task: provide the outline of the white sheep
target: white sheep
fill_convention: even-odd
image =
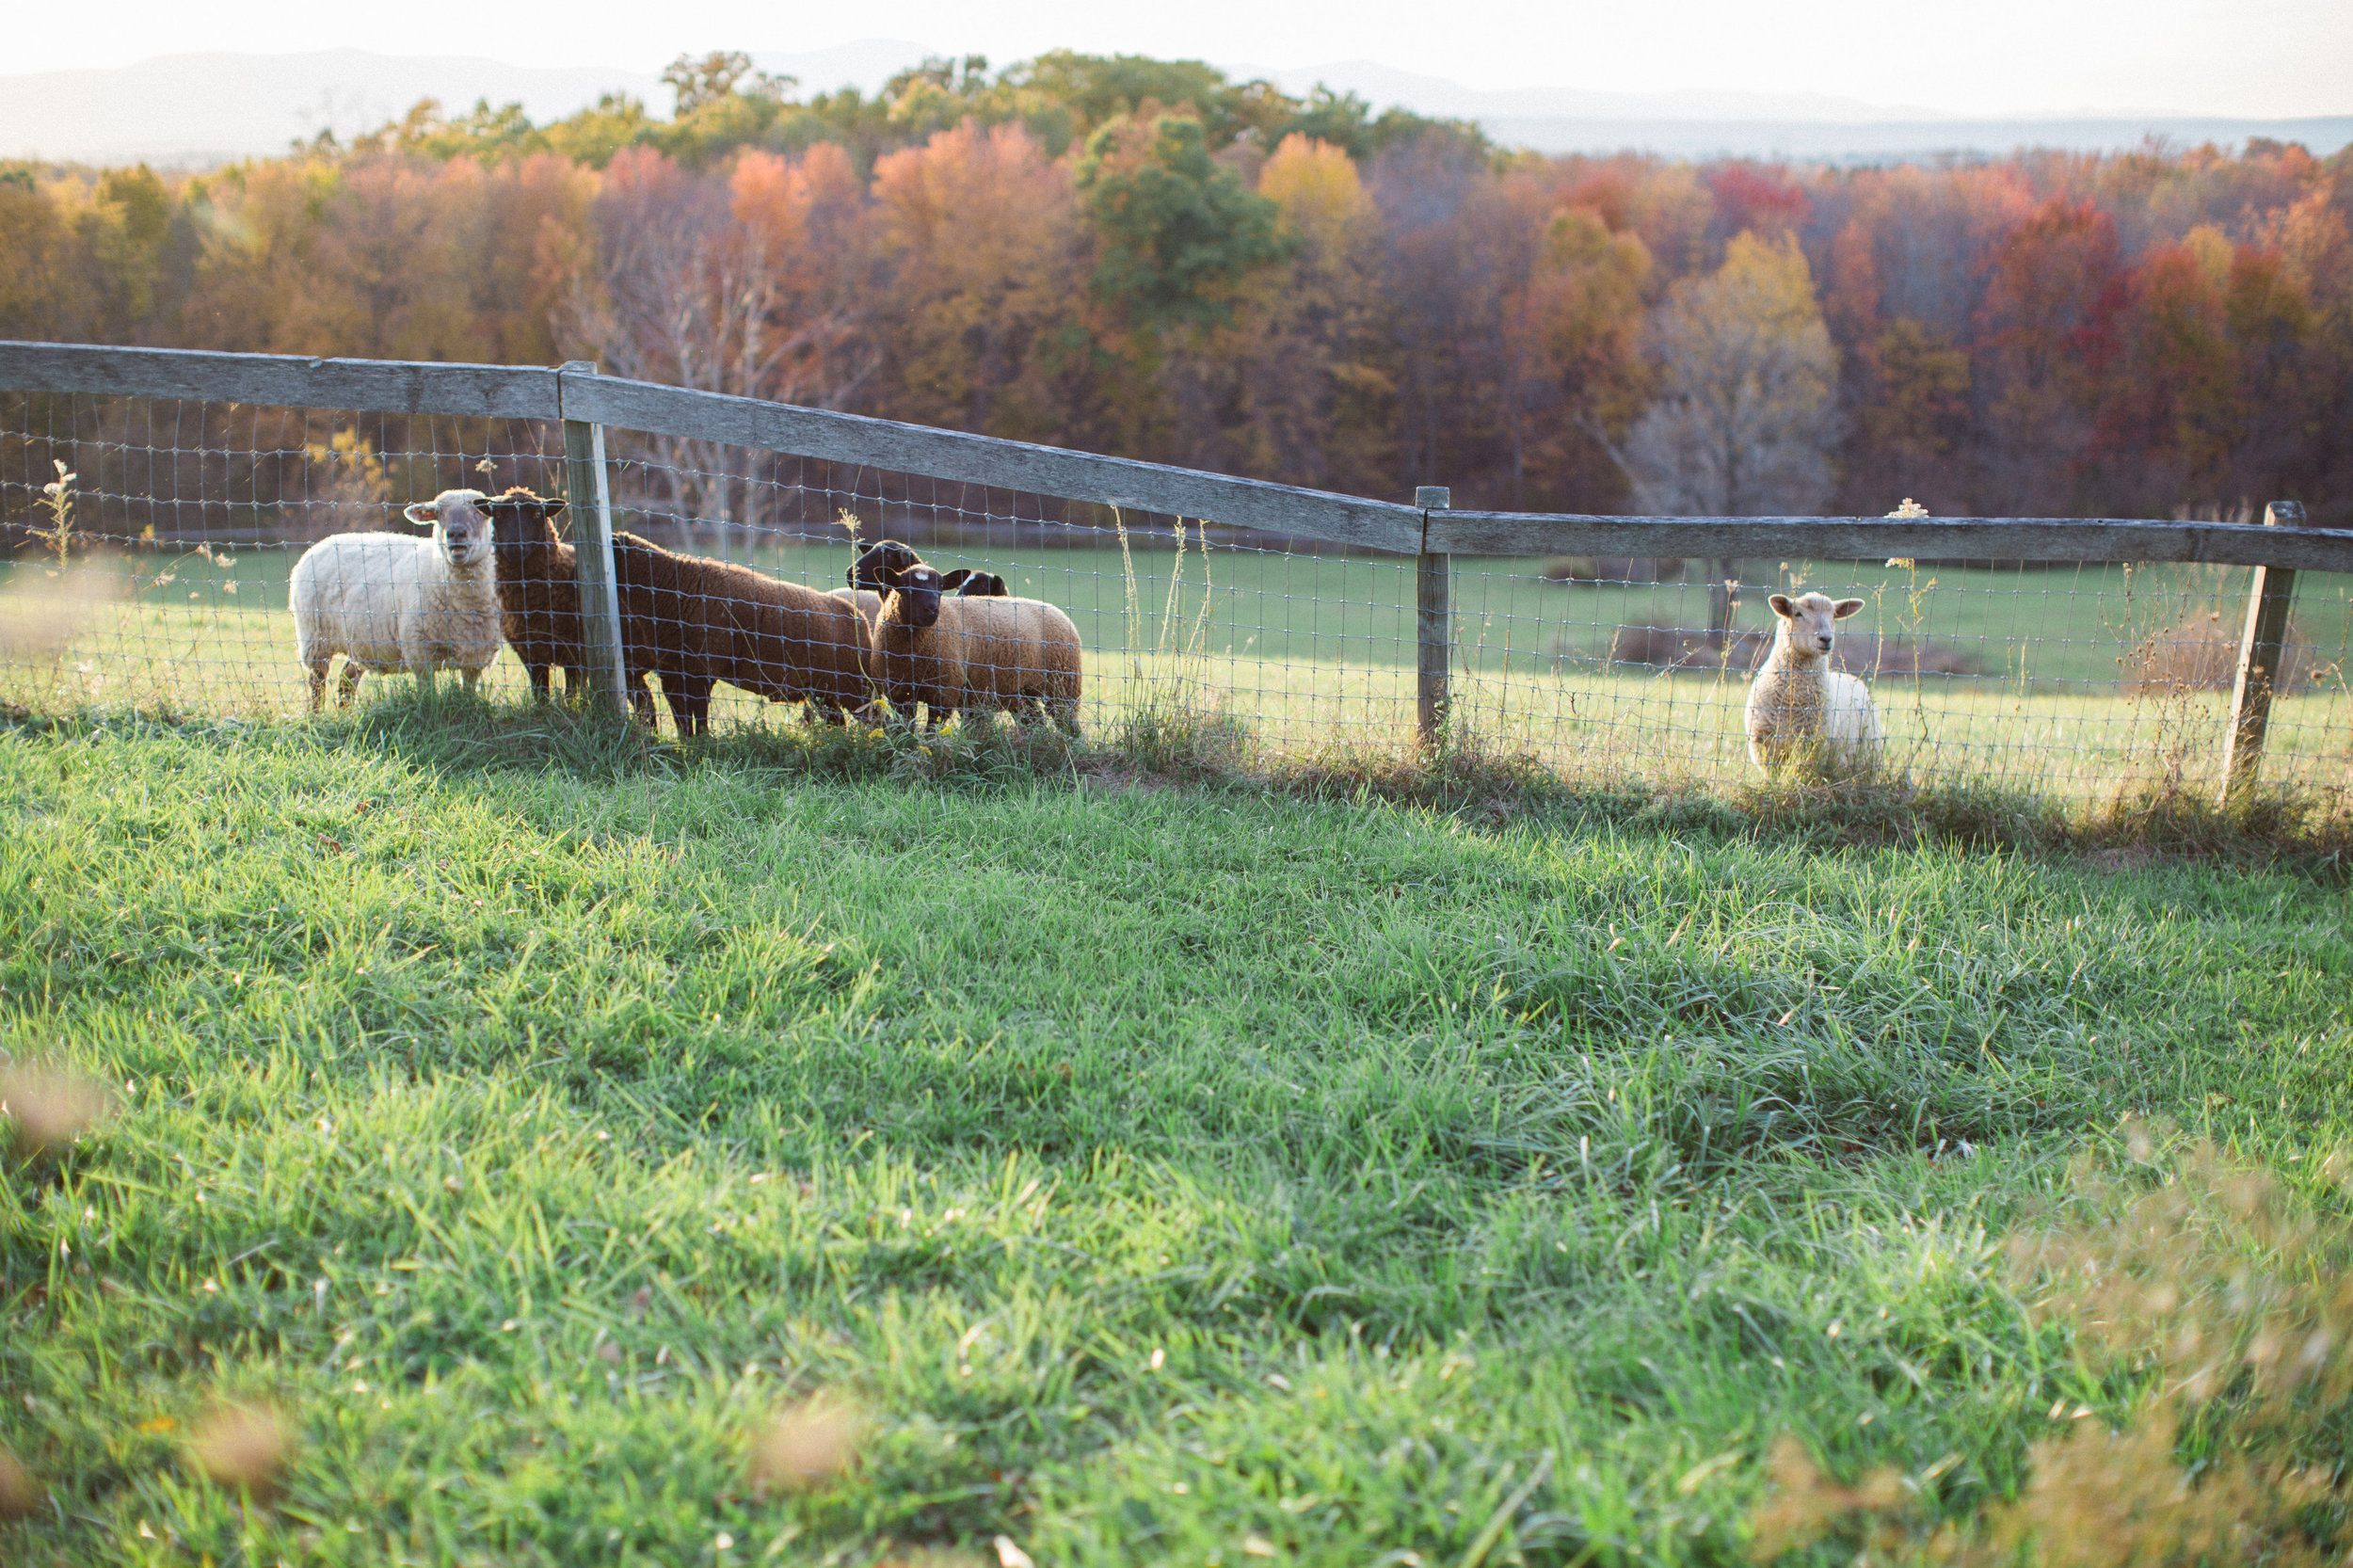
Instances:
[[[1865,600],[1854,598],[1834,601],[1818,591],[1794,598],[1775,593],[1769,601],[1778,619],[1776,638],[1767,661],[1753,676],[1744,718],[1752,761],[1770,773],[1794,761],[1817,773],[1839,774],[1868,772],[1879,760],[1884,738],[1869,690],[1861,679],[1831,668],[1836,622],[1863,609]]]
[[[328,665],[337,652],[345,658],[339,687],[339,705],[348,706],[362,673],[409,670],[428,692],[437,667],[456,667],[470,691],[503,647],[491,524],[482,491],[445,490],[429,503],[411,504],[404,512],[411,522],[432,525],[428,539],[384,533],[343,533],[319,540],[296,562],[290,578],[290,604],[296,622],[298,656],[311,674],[311,709],[321,708]]]

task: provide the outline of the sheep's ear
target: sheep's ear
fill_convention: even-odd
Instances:
[[[421,526],[434,526],[438,521],[438,504],[427,502],[412,504],[404,508],[403,514],[408,521]]]
[[[1794,607],[1790,597],[1785,594],[1777,593],[1769,596],[1768,602],[1777,616],[1785,619],[1795,618]]]
[[[1865,605],[1865,600],[1857,598],[1838,600],[1833,607],[1833,618],[1842,619],[1851,616],[1860,611]]]
[[[940,588],[943,593],[952,593],[961,589],[974,575],[970,568],[956,568],[943,575],[940,582]]]

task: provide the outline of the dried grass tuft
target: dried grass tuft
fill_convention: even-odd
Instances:
[[[86,1077],[29,1063],[0,1070],[0,1111],[15,1123],[15,1140],[21,1154],[28,1157],[63,1146],[102,1124],[112,1113],[112,1096],[106,1086]]]
[[[1834,1537],[1860,1548],[1858,1559],[1982,1566],[2031,1561],[2067,1568],[2119,1568],[2227,1561],[2306,1565],[2343,1561],[2353,1529],[2347,1429],[2353,1418],[2353,1224],[2295,1200],[2265,1174],[2237,1166],[2201,1146],[2149,1178],[2079,1170],[2074,1212],[2091,1217],[2014,1236],[2009,1250],[2019,1289],[2071,1330],[2086,1374],[2116,1392],[2121,1408],[2104,1412],[2059,1403],[2027,1451],[2028,1480],[2015,1498],[1990,1498],[1972,1518],[1938,1523],[1930,1492],[1879,1473],[1857,1487],[1833,1483],[1793,1439],[1774,1450],[1772,1494],[1752,1517],[1753,1556],[1762,1562]],[[2137,1160],[2153,1153],[2146,1133],[2130,1135]]]
[[[28,1470],[4,1449],[0,1449],[0,1521],[27,1517],[36,1511],[44,1499],[44,1491]]]
[[[2126,696],[2231,689],[2234,685],[2243,629],[2217,610],[2194,615],[2154,634],[2125,657],[2127,672],[2120,689]],[[2282,669],[2274,677],[2273,690],[2282,693],[2300,691],[2313,685],[2307,650],[2292,645],[2283,649]]]
[[[294,1453],[294,1443],[279,1415],[266,1408],[240,1404],[223,1404],[207,1416],[190,1435],[187,1454],[194,1467],[215,1485],[237,1490],[255,1502],[265,1502],[277,1495]]]
[[[866,1422],[856,1408],[833,1395],[819,1394],[784,1413],[755,1441],[748,1464],[749,1480],[756,1493],[809,1491],[831,1483],[853,1464],[864,1438]]]

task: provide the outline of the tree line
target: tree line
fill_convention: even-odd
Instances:
[[[733,54],[676,62],[668,119],[622,95],[548,125],[487,102],[457,115],[430,101],[376,131],[203,173],[0,168],[0,335],[338,356],[540,363],[587,357],[611,373],[1387,497],[1446,483],[1458,504],[1533,510],[1879,513],[1912,496],[1939,515],[2207,515],[2297,496],[2322,520],[2353,521],[2353,157],[2273,143],[1847,168],[1497,150],[1475,130],[1320,90],[1299,98],[1193,63],[1055,53],[993,73],[983,59],[926,62],[870,98],[853,89],[807,97]]]

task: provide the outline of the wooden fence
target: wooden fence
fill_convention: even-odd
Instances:
[[[1315,539],[1417,560],[1418,714],[1425,739],[1443,732],[1454,651],[1449,560],[1453,554],[1734,558],[1796,554],[1821,560],[1913,558],[2085,563],[2200,563],[2257,568],[2241,644],[2226,745],[2225,793],[2237,793],[2257,777],[2296,570],[2353,572],[2353,530],[2307,528],[2297,502],[2274,502],[2262,525],[2125,519],[2008,518],[1633,517],[1450,510],[1445,487],[1422,487],[1411,505],[807,408],[603,376],[584,361],[553,368],[362,360],[0,341],[0,392],[110,396],[395,414],[544,421],[563,426],[568,493],[593,503],[574,509],[584,604],[599,608],[598,685],[621,700],[621,659],[603,430],[614,427]]]

